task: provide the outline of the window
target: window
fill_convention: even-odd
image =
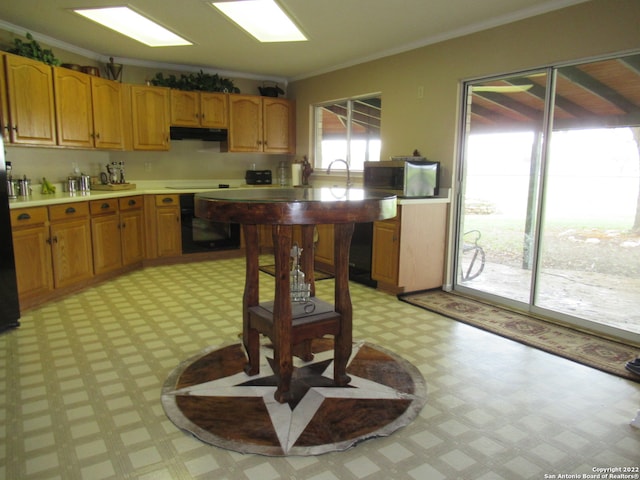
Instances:
[[[340,159],[345,160],[349,164],[351,171],[363,171],[364,161],[379,161],[381,148],[380,133],[381,101],[380,95],[354,98],[314,106],[314,149],[315,167],[325,170],[333,160]],[[343,163],[337,163],[334,169],[346,169]]]

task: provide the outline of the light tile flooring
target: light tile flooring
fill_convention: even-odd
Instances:
[[[414,364],[426,379],[428,394],[426,406],[411,424],[388,437],[368,440],[345,452],[306,457],[268,457],[231,452],[207,445],[177,429],[165,416],[160,401],[162,384],[178,363],[209,346],[236,343],[241,327],[241,300],[244,278],[244,260],[230,260],[158,267],[138,271],[26,313],[19,329],[0,335],[0,362],[4,374],[0,380],[0,479],[234,479],[263,480],[288,479],[330,480],[367,479],[541,479],[554,474],[591,473],[594,467],[640,466],[640,431],[629,424],[640,408],[640,385],[550,355],[403,303],[394,297],[353,283],[354,338],[384,346]],[[261,299],[270,299],[272,277],[261,273]],[[332,297],[333,280],[317,282],[318,297]]]

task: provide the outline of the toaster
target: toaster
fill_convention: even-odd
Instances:
[[[272,184],[272,174],[271,170],[247,170],[245,176],[246,184],[251,185],[268,185]]]

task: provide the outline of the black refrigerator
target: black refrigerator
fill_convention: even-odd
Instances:
[[[4,143],[0,132],[0,332],[15,327],[19,325],[20,312],[16,276],[9,207],[8,177],[7,170]]]

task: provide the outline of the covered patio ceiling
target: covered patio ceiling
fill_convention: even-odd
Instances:
[[[633,126],[640,126],[640,54],[621,58],[558,68],[553,125],[554,130]],[[533,74],[475,84],[472,88],[471,121],[474,131],[496,132],[539,129],[542,124],[548,77],[544,71]]]

